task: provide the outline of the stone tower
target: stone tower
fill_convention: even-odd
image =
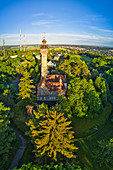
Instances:
[[[41,80],[44,76],[45,79],[47,75],[47,60],[48,46],[46,45],[46,41],[44,37],[42,43],[43,43],[40,48],[41,58]]]

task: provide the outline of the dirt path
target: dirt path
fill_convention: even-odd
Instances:
[[[15,167],[17,167],[20,160],[23,154],[26,147],[25,140],[22,135],[20,135],[13,127],[13,131],[14,130],[16,134],[19,138],[21,140],[21,144],[19,148],[16,153],[16,155],[15,155],[9,168],[9,170],[11,170]]]

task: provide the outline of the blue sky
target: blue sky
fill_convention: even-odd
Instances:
[[[63,44],[88,45],[109,46],[113,46],[113,1],[109,0],[105,1],[106,0],[66,0],[0,0],[0,46],[2,43],[3,39],[5,39],[6,45],[15,45],[19,44],[19,32],[21,28],[22,38],[24,33],[26,37],[26,44],[38,44],[42,42],[43,32],[47,32],[46,33],[47,44]],[[23,42],[23,37],[22,40]]]

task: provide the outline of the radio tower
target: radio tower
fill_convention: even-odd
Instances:
[[[24,43],[24,52],[25,50],[25,34],[23,35]]]
[[[21,40],[21,29],[20,32],[20,51],[22,51]]]
[[[5,40],[3,40],[3,45],[4,57],[5,59]]]

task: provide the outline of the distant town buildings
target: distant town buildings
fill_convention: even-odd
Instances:
[[[27,55],[27,54],[23,54],[22,57],[28,56]]]
[[[15,58],[19,55],[14,55],[16,56],[10,56],[11,58]]]
[[[38,55],[34,56],[38,59],[40,59],[40,55]]]
[[[59,61],[59,57],[60,58],[57,54],[57,56],[54,56],[53,60],[55,61]]]
[[[62,56],[62,52],[58,52],[57,54],[60,58]]]
[[[56,69],[56,63],[51,61],[50,61],[46,64],[50,67],[54,67],[53,68],[55,67]]]

